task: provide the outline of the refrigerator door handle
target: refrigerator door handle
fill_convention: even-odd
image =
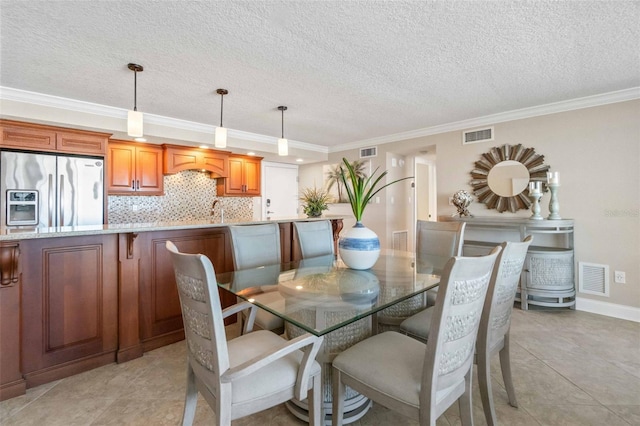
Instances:
[[[60,213],[58,226],[64,226],[65,222],[64,221],[64,204],[65,200],[64,189],[64,175],[60,175],[60,179],[59,198],[59,203],[60,207],[59,211]]]
[[[53,225],[53,213],[54,203],[53,180],[53,175],[49,173],[48,178],[48,227],[52,227]]]

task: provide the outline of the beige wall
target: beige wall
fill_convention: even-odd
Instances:
[[[558,195],[561,217],[575,219],[575,263],[582,261],[610,265],[610,298],[579,293],[578,297],[640,308],[640,100],[623,102],[495,124],[495,141],[466,145],[461,145],[461,132],[457,131],[381,145],[372,165],[386,167],[387,153],[415,153],[428,147],[436,149],[438,215],[452,215],[456,209],[448,204],[448,198],[459,189],[471,190],[469,173],[480,154],[495,146],[520,143],[545,156],[545,163],[560,174],[561,184]],[[364,222],[381,236],[381,240],[389,238],[385,214],[391,207],[386,203],[369,207],[365,213]],[[470,206],[471,213],[477,216],[529,217],[530,211],[521,210],[517,213],[499,213],[476,202]],[[300,167],[300,184],[322,180],[321,164]],[[358,150],[330,153],[330,162],[336,162],[343,156],[355,160],[358,156]],[[626,284],[614,284],[613,275],[615,270],[626,272]],[[545,194],[541,202],[543,217],[548,215],[549,195]],[[351,213],[341,207],[331,207],[330,213]],[[386,240],[383,247],[388,247]]]

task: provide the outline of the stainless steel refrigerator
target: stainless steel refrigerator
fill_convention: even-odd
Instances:
[[[104,162],[103,158],[67,156],[38,153],[3,151],[0,154],[0,226],[9,228],[22,227],[51,227],[102,224],[104,215]]]

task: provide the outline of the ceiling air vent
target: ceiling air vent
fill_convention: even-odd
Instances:
[[[491,141],[495,140],[494,139],[494,127],[488,127],[486,128],[469,130],[463,132],[463,137],[462,141],[463,145],[467,144]]]
[[[609,269],[608,265],[603,265],[584,262],[579,262],[579,270],[578,274],[579,288],[579,292],[596,295],[609,297]]]
[[[364,148],[360,149],[360,158],[365,158],[376,157],[377,155],[377,147],[371,147],[367,148]]]

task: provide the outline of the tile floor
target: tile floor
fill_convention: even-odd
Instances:
[[[498,420],[501,425],[592,425],[597,426],[640,425],[640,324],[578,311],[562,310],[542,310],[522,311],[515,308],[512,329],[512,366],[519,409],[508,406],[496,356],[493,362],[493,382]],[[141,358],[122,364],[112,364],[55,382],[29,389],[26,395],[0,402],[0,425],[66,426],[77,425],[179,425],[183,406],[185,342],[179,342],[147,353]],[[232,425],[305,425],[291,414],[283,405],[261,413],[235,421]],[[375,404],[373,408],[353,425],[418,425],[411,421]],[[200,397],[195,425],[212,424],[214,414]],[[438,419],[438,425],[460,425],[457,404]],[[477,388],[473,395],[475,424],[486,425]]]

